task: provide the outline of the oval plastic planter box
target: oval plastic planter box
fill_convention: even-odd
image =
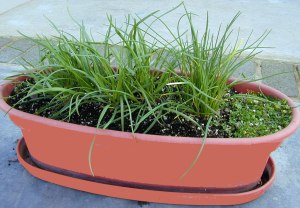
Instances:
[[[201,138],[175,137],[139,134],[135,134],[110,130],[105,130],[68,123],[45,118],[12,109],[5,101],[5,99],[0,99],[0,107],[7,112],[14,123],[21,128],[31,158],[37,163],[43,166],[58,170],[66,171],[72,174],[80,174],[90,178],[115,181],[122,185],[130,183],[137,187],[158,187],[162,190],[184,190],[190,192],[197,192],[197,190],[204,190],[212,192],[221,190],[225,192],[240,192],[255,187],[260,180],[270,155],[281,143],[285,139],[297,130],[300,122],[298,109],[293,108],[293,118],[288,127],[272,135],[254,138],[242,138],[238,139],[230,138],[223,139],[217,138],[207,138],[202,154],[193,169],[182,179],[179,178],[190,166],[198,153],[202,142]],[[236,90],[240,92],[253,91],[261,91],[265,94],[282,99],[287,99],[290,106],[294,106],[293,101],[280,92],[265,85],[253,83],[245,83],[235,86]],[[1,85],[0,96],[5,97],[9,96],[15,86],[11,82]],[[93,140],[92,152],[89,164],[89,151]]]

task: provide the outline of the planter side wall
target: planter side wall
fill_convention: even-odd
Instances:
[[[96,176],[121,180],[126,181],[159,185],[174,186],[225,188],[242,186],[254,183],[260,179],[263,170],[269,157],[270,153],[279,143],[227,145],[207,143],[197,163],[189,173],[180,181],[180,177],[190,166],[198,153],[201,145],[201,139],[198,139],[198,144],[190,143],[185,144],[155,141],[145,141],[140,135],[135,137],[127,138],[123,138],[121,134],[112,135],[102,134],[100,129],[96,135],[91,133],[83,133],[71,130],[49,126],[45,124],[31,121],[24,121],[22,118],[11,116],[11,119],[21,128],[30,153],[35,159],[52,166],[80,173],[91,175],[88,158],[90,145],[93,139],[95,138],[92,154],[92,170]]]

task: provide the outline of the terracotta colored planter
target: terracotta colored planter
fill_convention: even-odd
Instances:
[[[31,156],[37,163],[46,165],[50,167],[64,170],[88,176],[92,175],[88,160],[90,145],[94,139],[94,142],[91,158],[91,164],[95,179],[99,178],[119,181],[121,183],[130,183],[140,186],[156,186],[187,190],[221,190],[238,192],[251,189],[258,183],[265,168],[271,152],[275,150],[281,143],[285,139],[298,129],[300,121],[300,115],[297,109],[293,108],[293,119],[288,127],[272,135],[254,138],[229,139],[211,138],[207,139],[204,149],[197,163],[189,173],[182,179],[179,178],[189,167],[196,156],[201,145],[201,139],[197,138],[177,137],[135,134],[110,130],[104,130],[57,121],[33,115],[12,108],[1,98],[0,107],[5,111],[9,111],[9,116],[14,123],[21,128],[26,143]],[[265,85],[260,85],[253,83],[245,83],[235,86],[236,90],[244,93],[248,90],[257,91],[282,99],[287,99],[290,106],[294,106],[293,101],[280,92]],[[12,91],[15,86],[11,83],[6,83],[0,87],[0,96],[7,97]]]

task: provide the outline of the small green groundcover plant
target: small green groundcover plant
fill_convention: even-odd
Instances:
[[[233,90],[237,80],[229,84],[228,80],[238,68],[249,61],[260,52],[262,42],[267,36],[268,32],[263,33],[258,39],[251,41],[251,33],[244,43],[239,40],[238,32],[234,43],[230,44],[228,40],[232,38],[233,32],[232,26],[240,14],[235,15],[231,21],[224,27],[220,26],[216,35],[210,32],[208,14],[201,35],[193,26],[193,14],[189,13],[183,3],[164,13],[156,11],[144,17],[128,15],[124,24],[120,26],[115,22],[112,17],[108,16],[108,26],[103,42],[98,42],[88,33],[83,24],[77,23],[80,30],[79,38],[60,30],[51,22],[58,35],[50,38],[42,36],[32,38],[25,36],[39,46],[43,55],[37,65],[27,64],[25,73],[28,79],[17,86],[8,101],[16,108],[35,114],[59,120],[106,129],[112,129],[124,131],[179,136],[214,137],[253,137],[266,135],[277,131],[287,126],[291,119],[291,109],[285,100],[279,100],[250,92],[246,94],[239,94]],[[163,20],[169,13],[181,8],[184,12],[178,20],[175,30],[171,29]],[[158,23],[162,26],[171,38],[166,38],[155,30]],[[187,29],[180,30],[188,25]]]

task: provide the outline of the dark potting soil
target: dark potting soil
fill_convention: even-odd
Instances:
[[[202,128],[183,118],[184,117],[179,117],[174,113],[169,113],[164,116],[160,122],[156,122],[153,126],[146,134],[192,137],[203,137],[208,119],[205,117],[194,117],[194,120],[200,124]],[[52,98],[39,96],[25,99],[21,102],[18,102],[27,95],[28,89],[25,81],[16,86],[8,100],[8,104],[19,110],[29,113],[38,115],[43,117],[50,118],[56,113],[44,108],[46,104],[50,102]],[[94,103],[93,102],[84,104],[79,107],[79,114],[75,113],[68,119],[63,121],[86,126],[96,127],[102,108],[101,103]],[[220,112],[220,116],[213,118],[219,120],[220,125],[215,125],[217,124],[210,125],[207,137],[223,138],[227,138],[228,136],[226,132],[220,124],[228,121],[230,110],[227,105],[226,109],[222,109]],[[152,123],[155,118],[150,116],[144,120],[135,133],[143,133]],[[109,129],[122,131],[120,121],[110,124]],[[124,121],[125,127],[124,131],[131,132],[130,121],[126,116]],[[107,113],[103,119],[103,123],[108,122],[112,115],[112,111],[111,113]],[[229,96],[239,93],[232,88],[226,95]],[[134,121],[137,116],[137,113],[133,113],[132,117]],[[116,115],[116,118],[120,117],[122,115]]]

